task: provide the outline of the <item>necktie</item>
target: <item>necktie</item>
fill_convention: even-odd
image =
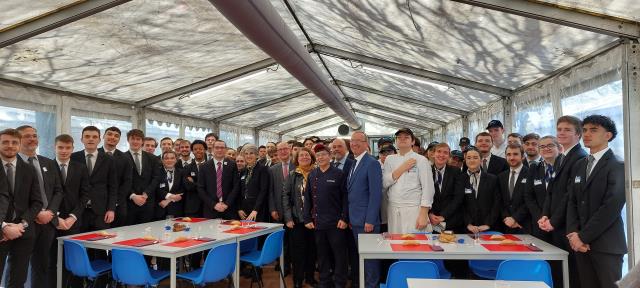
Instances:
[[[196,164],[198,172],[199,172],[200,169],[202,164],[204,163],[202,162]]]
[[[487,166],[487,158],[484,158],[482,161],[482,169],[485,171],[487,171],[488,167]]]
[[[93,154],[87,154],[86,159],[86,163],[88,170],[89,175],[91,176],[92,174],[93,165],[92,160]]]
[[[13,193],[14,191],[15,183],[14,168],[12,163],[8,163],[4,166],[6,166],[6,173],[9,183],[10,187],[9,187],[11,192]]]
[[[139,152],[135,152],[134,155],[134,161],[138,175],[139,174],[140,176],[141,172],[141,164],[139,156],[140,155]]]
[[[588,160],[587,169],[586,173],[587,179],[588,179],[591,173],[593,166],[595,162],[595,159],[593,155],[589,155]]]
[[[545,180],[545,181],[547,184],[551,182],[554,178],[553,176],[554,170],[552,165],[547,163],[546,165]]]
[[[334,161],[333,166],[337,168],[339,168],[339,167],[341,163],[338,161]]]
[[[217,164],[216,175],[216,194],[220,202],[221,201],[222,201],[223,192],[222,189],[222,162],[218,162]]]
[[[208,160],[213,159],[213,154],[209,153],[208,156]]]
[[[441,170],[437,170],[437,182],[439,187],[441,188],[442,184],[443,177],[442,176],[442,172]]]
[[[284,163],[282,164],[283,170],[283,180],[287,180],[289,172],[289,167],[288,163]]]
[[[67,174],[66,167],[67,164],[62,163],[61,165],[60,163],[60,170],[63,184],[64,183],[66,183]]]
[[[109,151],[105,153],[109,156],[113,156],[113,152],[111,151]]]
[[[43,203],[43,209],[47,208],[48,202],[46,195],[43,177],[41,168],[37,167],[36,166],[34,162],[38,160],[34,157],[33,156],[28,158],[28,163],[34,168],[37,175],[37,178],[41,195]]]
[[[509,195],[512,197],[515,186],[516,176],[516,171],[514,170],[512,170],[510,179],[509,180]]]
[[[478,171],[474,172],[470,172],[470,178],[471,182],[470,184],[472,185],[472,189],[476,198],[477,198],[478,194],[477,191],[478,183],[477,174],[478,176]]]
[[[348,177],[348,181],[350,181],[352,175],[355,170],[358,163],[358,160],[355,160]]]
[[[167,178],[167,182],[171,184],[173,181],[173,171],[171,170],[166,171],[168,172]]]

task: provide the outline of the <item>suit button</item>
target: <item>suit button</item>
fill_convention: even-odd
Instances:
[[[581,204],[584,205],[585,203],[585,201],[581,201]]]

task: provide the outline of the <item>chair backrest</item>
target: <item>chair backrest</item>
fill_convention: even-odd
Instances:
[[[549,287],[553,288],[553,284],[550,266],[547,261],[541,260],[505,260],[500,265],[497,272],[496,279],[497,280],[526,281],[541,281],[546,283]]]
[[[213,247],[209,252],[202,269],[201,274],[198,278],[199,281],[193,281],[197,284],[209,283],[219,281],[230,275],[235,269],[237,253],[237,243],[231,243]]]
[[[122,283],[130,285],[148,285],[150,282],[151,276],[145,260],[142,254],[136,250],[128,249],[112,249],[112,267],[113,273],[117,275],[117,280]]]
[[[483,235],[502,235],[503,233],[496,231],[483,231],[485,232],[481,232],[478,234]]]
[[[257,250],[258,246],[258,239],[257,237],[253,237],[245,240],[240,241],[240,252],[241,254]]]
[[[408,288],[407,278],[430,279],[438,279],[440,278],[437,265],[430,261],[399,261],[392,264],[389,269],[386,284],[387,288]]]
[[[64,254],[65,264],[65,268],[70,271],[74,275],[80,277],[96,277],[97,273],[93,269],[91,265],[87,254],[86,249],[81,243],[75,241],[69,240],[64,240],[63,243]]]
[[[267,236],[262,248],[260,258],[260,262],[259,260],[260,265],[264,265],[273,262],[281,255],[282,251],[283,240],[284,234],[284,230],[279,230],[281,231],[274,232]]]

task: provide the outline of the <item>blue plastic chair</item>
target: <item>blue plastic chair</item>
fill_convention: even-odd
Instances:
[[[407,288],[407,278],[430,279],[439,279],[440,277],[437,265],[430,261],[399,261],[392,264],[389,269],[387,276],[387,284],[380,284],[380,288]]]
[[[487,279],[496,279],[496,275],[499,265],[505,260],[469,260],[469,267],[473,273],[479,277]],[[482,235],[502,235],[502,232],[492,231],[486,231],[479,234]]]
[[[226,278],[234,272],[235,268],[237,253],[237,243],[232,243],[216,246],[215,246],[209,251],[205,261],[203,267],[186,273],[178,274],[177,277],[191,281],[193,285],[202,285],[209,283],[216,282]]]
[[[497,272],[496,280],[521,281],[539,281],[544,282],[551,288],[553,288],[553,282],[549,263],[543,260],[505,260],[500,265]]]
[[[104,260],[96,260],[90,261],[85,247],[79,242],[71,240],[63,240],[63,246],[65,267],[73,276],[86,278],[92,281],[92,286],[95,285],[97,278],[104,275],[108,275],[112,268],[112,264]]]
[[[150,287],[157,286],[160,281],[169,277],[170,271],[156,270],[149,269],[149,268],[143,256],[139,251],[131,249],[112,249],[112,256],[113,272],[119,284],[120,283],[130,285],[138,285],[146,287]]]
[[[246,254],[250,252],[255,251],[258,249],[258,239],[259,238],[255,237],[254,238],[250,238],[245,240],[240,241],[240,253],[241,255]]]
[[[256,279],[258,279],[258,286],[262,288],[264,286],[261,277],[257,271],[256,267],[261,267],[277,260],[282,253],[282,249],[284,233],[284,229],[268,235],[263,245],[262,250],[256,250],[240,256],[240,261],[251,264]],[[283,272],[280,270],[280,275],[284,282]],[[254,282],[253,277],[252,279],[250,288]]]

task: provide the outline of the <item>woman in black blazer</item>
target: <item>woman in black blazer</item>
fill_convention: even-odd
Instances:
[[[479,151],[474,146],[467,149],[465,156],[465,162],[468,168],[462,175],[465,182],[465,195],[464,199],[465,221],[467,230],[474,234],[497,228],[495,226],[499,217],[501,200],[499,188],[496,176],[481,169],[481,159]]]
[[[267,221],[267,212],[265,199],[268,193],[270,177],[268,167],[257,164],[257,158],[258,150],[255,145],[250,144],[245,146],[240,153],[244,156],[246,163],[246,167],[240,174],[240,193],[238,216],[244,220],[251,220],[261,222]]]

